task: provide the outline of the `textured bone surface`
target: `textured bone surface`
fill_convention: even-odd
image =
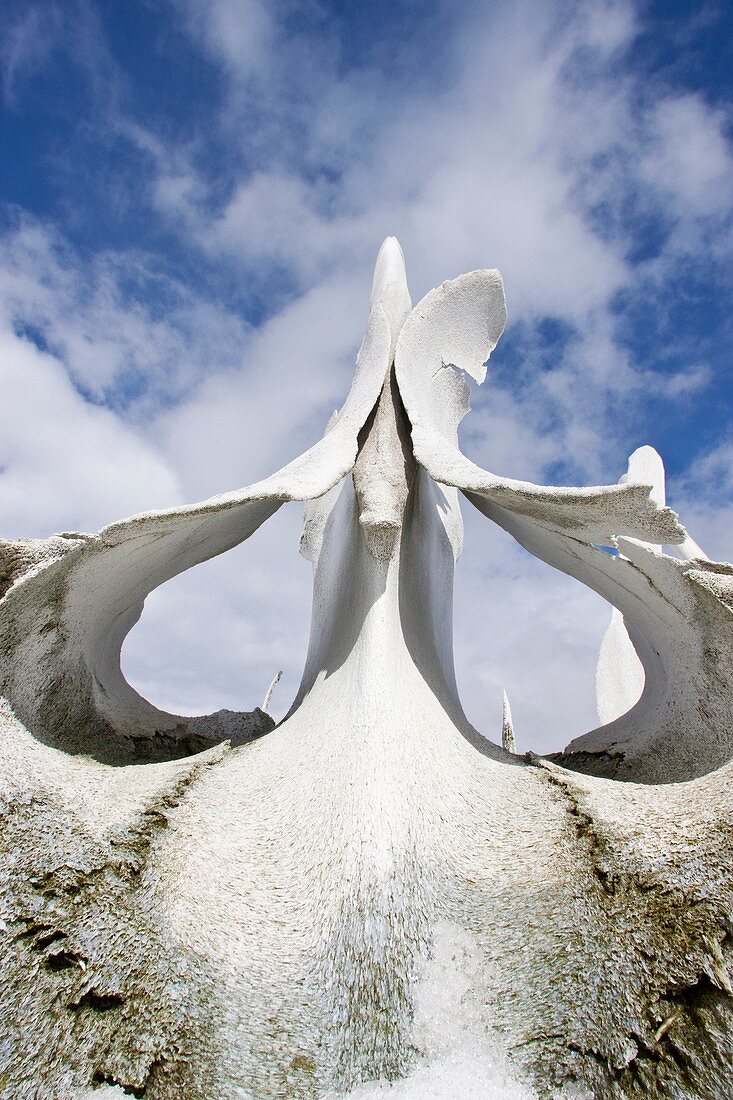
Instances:
[[[602,643],[596,671],[596,694],[598,715],[602,724],[609,724],[629,711],[641,697],[645,682],[644,667],[638,656],[620,611],[614,606],[609,625]],[[650,445],[635,449],[629,459],[627,472],[619,479],[621,483],[637,483],[651,486],[651,498],[662,507],[666,501],[665,471],[661,457]],[[696,559],[709,560],[701,549],[688,534],[683,542],[674,547],[675,554],[686,561]]]
[[[504,294],[498,271],[476,271],[444,284],[411,308],[400,245],[388,237],[377,260],[367,327],[350,393],[320,443],[263,482],[189,507],[134,516],[98,533],[0,544],[0,795],[3,816],[0,1095],[17,1100],[141,1096],[149,1100],[280,1100],[382,1095],[391,1080],[405,1097],[505,1096],[712,1099],[731,1095],[733,994],[730,974],[733,714],[733,566],[707,561],[663,502],[655,452],[636,452],[622,484],[587,488],[542,486],[496,477],[460,453],[456,428],[468,409],[466,371],[479,382],[505,323]],[[643,693],[635,704],[623,659],[611,652],[602,668],[603,692],[617,689],[613,721],[579,739],[553,761],[516,754],[508,699],[493,743],[469,725],[457,694],[452,652],[452,580],[463,537],[458,492],[534,554],[606,596],[644,671]],[[306,502],[301,550],[314,566],[313,624],[300,688],[286,718],[277,726],[264,710],[190,718],[158,711],[125,683],[119,650],[151,590],[187,568],[240,544],[288,500]]]

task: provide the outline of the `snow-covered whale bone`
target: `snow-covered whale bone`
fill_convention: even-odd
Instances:
[[[516,754],[516,739],[511,709],[509,699],[506,690],[502,689],[502,747],[508,752]]]
[[[412,453],[408,427],[393,372],[385,382],[379,401],[363,433],[363,440],[353,471],[353,477],[362,532],[372,556],[385,563],[393,556],[401,527],[416,466]]]
[[[628,712],[642,695],[645,679],[643,665],[639,659],[624,622],[623,614],[615,606],[600,646],[595,673],[596,710],[601,724],[606,725]]]
[[[642,694],[644,683],[644,671],[624,622],[623,616],[617,608],[613,608],[610,622],[602,641],[596,668],[596,702],[599,719],[605,725],[620,717],[632,708]],[[663,460],[653,447],[645,445],[638,448],[630,455],[626,471],[619,480],[620,484],[636,483],[651,486],[651,497],[660,507],[666,504],[666,481]],[[697,543],[687,534],[684,541],[672,547],[673,553],[682,560],[709,560]]]
[[[405,322],[396,345],[395,368],[400,392],[411,426],[415,458],[437,482],[483,496],[509,509],[547,523],[596,545],[620,533],[658,543],[678,543],[686,537],[673,512],[649,499],[650,487],[638,484],[583,487],[543,486],[499,476],[483,469],[462,454],[458,445],[457,427],[469,408],[469,388],[462,371],[482,383],[486,375],[486,363],[504,328],[506,313],[502,279],[497,270],[476,271],[443,284],[420,301]]]
[[[391,360],[393,359],[397,340],[405,320],[412,308],[411,298],[409,293],[404,256],[398,240],[394,237],[387,237],[381,245],[376,259],[370,299],[370,312],[380,305],[385,314],[390,331],[391,339]]]
[[[361,528],[371,555],[384,563],[392,557],[400,529],[415,468],[409,431],[393,371],[389,370],[378,401],[361,433],[359,452],[353,472]],[[411,305],[402,250],[396,238],[390,237],[384,241],[377,258],[372,289],[372,303],[380,301],[389,324],[391,337],[390,368],[399,333],[411,309]]]
[[[613,607],[609,624],[602,641],[596,666],[595,681],[597,714],[602,725],[608,724],[629,711],[641,697],[645,680],[643,668],[625,625],[623,616],[617,607]],[[629,457],[626,471],[619,479],[619,484],[636,483],[651,486],[650,498],[663,507],[666,502],[665,470],[661,457],[654,448],[646,445],[636,449]],[[681,550],[683,544],[679,544],[677,550]]]
[[[221,739],[245,740],[272,727],[272,722],[257,711],[238,715],[226,712],[194,718],[163,712],[142,698],[126,681],[119,666],[123,640],[140,616],[147,593],[184,570],[245,540],[280,507],[281,500],[263,497],[196,510],[173,510],[158,515],[148,514],[105,529],[94,537],[68,539],[65,553],[60,557],[50,545],[47,560],[20,577],[0,602],[0,630],[3,658],[0,668],[0,689],[16,716],[37,739],[70,752],[87,754],[110,763],[126,763],[187,755]]]
[[[531,553],[595,590],[621,611],[646,674],[643,695],[631,710],[615,721],[579,737],[556,759],[567,766],[618,779],[650,783],[691,779],[721,766],[733,757],[733,615],[731,602],[733,566],[719,563],[683,562],[644,541],[618,537],[619,556],[614,556],[552,526],[503,507],[481,495],[468,493],[467,498],[486,516],[504,528]]]
[[[362,433],[389,375],[395,333],[407,308],[405,280],[399,281],[401,251],[388,241],[381,251],[382,268],[350,391],[324,437],[306,452],[260,483],[192,505],[143,513],[112,524],[95,535],[72,535],[33,542],[6,543],[0,549],[6,592],[0,607],[0,632],[4,654],[0,668],[0,689],[19,719],[34,736],[57,747],[116,763],[188,754],[224,738],[246,740],[273,727],[272,720],[258,709],[238,715],[229,711],[193,718],[167,713],[151,705],[126,682],[119,665],[122,642],[141,615],[146,594],[178,574],[228,550],[249,538],[286,501],[302,501],[326,495],[354,467]]]
[[[130,1092],[174,1100],[183,1095],[321,1098],[415,1070],[414,1092],[425,1083],[420,1036],[410,1029],[423,993],[414,985],[423,960],[445,954],[448,998],[438,1001],[442,1016],[467,1010],[477,1027],[458,1041],[471,1053],[486,1034],[498,1036],[538,1095],[551,1096],[566,1084],[602,1096],[717,1096],[733,1065],[726,936],[731,926],[731,768],[667,787],[604,780],[473,740],[462,715],[452,667],[452,583],[458,531],[447,523],[457,491],[439,484],[418,463],[400,516],[402,490],[383,501],[367,477],[361,508],[348,473],[311,503],[305,542],[316,569],[310,650],[299,699],[277,730],[230,753],[223,744],[191,758],[148,767],[112,768],[20,737],[0,700],[0,780],[7,838],[0,873],[10,933],[3,942],[2,1010],[11,1027],[2,1072],[8,1095],[93,1096],[109,1080]],[[618,559],[588,544],[620,497],[598,492],[579,519],[535,488],[505,491],[474,495],[473,501],[545,559],[616,594],[630,613],[646,606],[661,632],[691,584],[709,593],[709,642],[722,635],[715,616],[726,600],[726,569],[699,563],[656,564],[656,552],[644,543],[622,542]],[[118,550],[127,571],[133,546],[161,573],[158,543],[176,550],[175,566],[254,531],[282,498],[265,494],[184,518],[159,513],[96,539],[99,558]],[[10,608],[38,569],[49,578],[53,561],[92,561],[82,537],[68,536],[39,556],[39,546],[19,550],[8,567]],[[14,649],[27,673],[52,657],[42,647],[53,635],[50,588],[42,590],[47,620]],[[379,515],[402,523],[387,561],[375,556],[367,518]],[[376,284],[400,299],[400,252],[390,243]],[[86,616],[77,581],[71,605],[59,571],[56,608]],[[357,432],[357,447],[380,449],[371,412]],[[458,370],[439,368],[434,385],[448,385]],[[394,332],[382,295],[389,360]],[[388,362],[372,393],[385,395]],[[387,452],[402,456],[389,424]],[[67,721],[51,691],[55,721]]]
[[[661,508],[666,505],[666,475],[662,457],[651,445],[642,445],[634,450],[628,459],[627,470],[619,479],[619,484],[635,484],[652,486],[650,496]],[[670,546],[674,555],[684,560],[709,560],[707,555],[686,530],[683,541]]]
[[[534,485],[494,475],[467,459],[458,448],[457,426],[469,407],[469,390],[462,371],[483,382],[485,364],[502,331],[506,313],[499,272],[474,272],[431,292],[415,308],[404,325],[397,344],[395,367],[401,395],[410,421],[415,457],[435,481],[460,488],[478,509],[504,527],[536,555],[596,588],[622,610],[627,596],[614,580],[622,571],[622,566],[613,573],[612,556],[594,548],[614,545],[618,536],[632,537],[650,544],[685,544],[687,534],[655,490],[658,472],[644,452],[632,465],[632,476],[623,484],[577,488]],[[710,763],[692,762],[681,742],[663,767],[646,762],[637,778],[690,776],[721,763],[721,753],[711,745]],[[655,698],[661,724],[667,696],[660,686],[662,678],[658,670],[645,707]],[[655,669],[660,660],[652,649],[645,658]],[[718,740],[710,727],[709,739]],[[683,694],[679,678],[676,691]]]

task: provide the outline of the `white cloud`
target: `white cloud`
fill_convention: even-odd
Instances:
[[[177,714],[211,713],[223,707],[235,710],[251,710],[262,704],[267,687],[278,670],[285,673],[273,696],[270,711],[278,718],[283,716],[296,693],[308,643],[312,568],[298,553],[303,507],[292,504],[286,505],[245,544],[226,555],[204,564],[163,586],[147,598],[144,621],[130,633],[123,649],[123,668],[130,681],[152,702]]]
[[[219,373],[204,382],[193,399],[162,413],[150,429],[161,441],[196,498],[258,480],[296,456],[319,439],[334,408],[343,403],[349,387],[368,308],[368,284],[347,279],[323,283],[292,302],[256,332],[247,349],[245,368]]]
[[[712,560],[733,561],[733,440],[725,438],[713,445],[708,445],[700,456],[684,474],[672,479],[670,489],[671,495],[670,502],[680,513],[680,517],[694,539]]]
[[[126,407],[133,405],[138,418],[160,410],[161,405],[184,396],[210,372],[240,364],[249,337],[249,325],[211,300],[200,298],[161,272],[153,257],[137,252],[103,252],[88,260],[81,260],[54,230],[25,218],[3,236],[3,252],[0,264],[0,317],[8,328],[36,334],[63,361],[71,379],[94,402]]]
[[[225,61],[229,72],[239,79],[267,68],[271,63],[276,30],[273,5],[254,0],[191,0],[187,5],[183,5],[191,32],[208,46],[217,57]]]
[[[729,121],[722,110],[710,108],[699,95],[668,96],[655,105],[649,115],[650,142],[640,165],[640,175],[669,199],[679,217],[688,218],[693,214],[700,216],[729,214],[733,198],[733,159],[725,131]]]
[[[576,24],[548,49],[553,20],[534,5],[521,5],[519,11],[498,7],[489,27],[474,15],[459,40],[455,80],[432,95],[412,91],[408,80],[384,80],[381,96],[359,70],[317,86],[328,107],[328,128],[324,127],[324,107],[306,95],[298,141],[282,131],[281,112],[292,105],[279,85],[254,129],[236,94],[226,101],[222,126],[243,125],[242,149],[270,144],[269,165],[245,173],[221,211],[200,221],[199,237],[212,248],[236,253],[247,268],[263,256],[282,261],[305,286],[326,275],[347,258],[365,270],[380,239],[393,232],[404,241],[415,286],[423,293],[447,275],[491,262],[500,265],[511,288],[514,316],[562,312],[576,317],[607,300],[629,276],[618,248],[594,234],[573,202],[574,175],[567,157],[577,149],[576,130],[585,127],[598,143],[598,108],[609,90],[604,84],[569,102],[562,76],[574,49],[586,39]],[[327,155],[321,144],[325,130],[339,132],[336,189],[311,169],[313,159]],[[289,69],[291,86],[299,86],[309,77],[314,58],[309,54],[306,69]],[[331,73],[333,59],[323,56],[324,72]],[[363,101],[364,113],[354,109],[352,98]],[[616,119],[609,140],[618,136]],[[597,19],[591,37],[598,36]]]
[[[59,530],[95,530],[125,514],[180,501],[180,490],[175,475],[161,454],[125,426],[113,412],[89,405],[74,389],[60,361],[40,352],[31,343],[5,332],[0,334],[0,385],[3,397],[0,403],[0,511],[3,537],[41,537]]]

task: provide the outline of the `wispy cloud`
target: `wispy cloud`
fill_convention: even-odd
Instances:
[[[21,7],[18,11],[9,15],[0,44],[0,72],[3,96],[7,105],[13,105],[23,83],[42,68],[50,52],[57,46],[62,17],[60,8],[55,3],[30,3]]]

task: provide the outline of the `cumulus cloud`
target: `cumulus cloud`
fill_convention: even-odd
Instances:
[[[276,32],[273,6],[256,0],[191,0],[186,4],[181,5],[190,31],[196,38],[206,44],[216,57],[225,62],[228,72],[239,80],[268,69],[272,63]]]
[[[3,254],[0,266],[0,314],[7,328],[37,340],[62,361],[72,382],[89,401],[142,417],[186,396],[207,374],[240,365],[251,328],[243,319],[221,308],[216,301],[201,298],[167,275],[152,255],[141,252],[101,252],[83,261],[52,227],[15,215],[12,227],[3,235]]]
[[[666,197],[678,217],[688,219],[691,211],[700,216],[715,215],[728,217],[733,196],[732,164],[730,145],[726,135],[728,120],[723,110],[710,108],[699,95],[668,96],[649,111],[648,124],[651,138],[640,164],[640,175]]]
[[[30,342],[7,332],[0,334],[0,384],[4,398],[0,404],[0,511],[3,537],[41,537],[59,530],[94,530],[126,513],[159,506],[164,499],[173,504],[181,498],[176,475],[162,455],[123,423],[113,411],[90,404],[76,391],[59,359],[41,352]]]
[[[691,466],[672,480],[674,498],[686,524],[703,550],[713,559],[728,561],[733,558],[733,440],[728,436],[715,443],[707,440],[707,446]]]

